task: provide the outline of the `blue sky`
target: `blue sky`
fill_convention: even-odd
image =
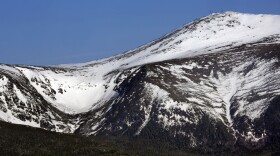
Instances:
[[[141,0],[137,1],[129,0],[0,0],[0,63],[19,64],[45,65],[67,63],[73,63],[89,61],[114,55],[141,45],[159,37],[173,30],[182,25],[200,17],[205,16],[212,12],[229,11],[234,11],[248,13],[280,14],[280,0]]]

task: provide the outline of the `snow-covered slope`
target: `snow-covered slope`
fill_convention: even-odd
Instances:
[[[217,140],[215,144],[232,146],[239,140],[245,140],[245,145],[249,147],[253,144],[262,141],[273,134],[270,129],[260,124],[261,121],[265,122],[267,117],[266,113],[274,114],[271,108],[275,100],[280,94],[279,75],[280,19],[280,15],[258,15],[227,12],[223,13],[215,13],[187,24],[176,30],[154,41],[119,55],[104,59],[85,63],[42,67],[18,65],[0,65],[0,119],[9,122],[29,125],[62,132],[74,132],[89,135],[121,135],[150,137],[150,135],[160,138],[162,134],[173,138],[187,140],[187,147],[192,148],[214,144],[210,141]],[[203,136],[199,133],[205,126],[211,130],[211,134]]]
[[[98,64],[106,64],[109,62],[112,66],[108,68],[112,69],[127,68],[134,66],[167,60],[197,56],[198,55],[211,53],[226,49],[228,45],[233,47],[247,43],[255,42],[269,36],[280,35],[280,15],[266,15],[262,14],[258,15],[250,14],[245,14],[233,12],[226,12],[224,13],[215,13],[187,24],[176,30],[156,40],[120,55],[96,61],[78,64],[66,65],[62,65],[62,67],[79,67]]]
[[[103,77],[107,74],[116,70],[124,70],[129,68],[146,64],[179,58],[191,57],[203,54],[213,53],[236,46],[261,40],[267,37],[276,36],[280,34],[280,16],[274,15],[259,15],[243,14],[231,12],[227,12],[222,14],[213,14],[195,21],[182,27],[175,31],[166,35],[159,39],[123,54],[102,60],[78,64],[60,65],[59,67],[74,69],[70,71],[57,73],[50,70],[44,70],[40,71],[40,69],[33,70],[20,68],[30,81],[32,77],[37,77],[41,80],[43,84],[47,84],[44,81],[45,77],[50,80],[50,86],[56,90],[61,89],[67,91],[62,94],[55,95],[56,100],[52,100],[49,96],[43,96],[49,101],[53,103],[60,109],[64,111],[78,113],[87,111],[95,104],[114,95],[112,90],[115,86],[107,85],[111,88],[106,89],[105,85],[109,84],[111,77]],[[41,93],[45,91],[37,85],[33,85]],[[279,38],[276,38],[274,42],[279,42]],[[77,94],[82,96],[77,97]]]

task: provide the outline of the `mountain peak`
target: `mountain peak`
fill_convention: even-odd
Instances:
[[[280,33],[280,15],[248,14],[229,11],[222,13],[214,13],[208,16],[196,20],[187,24],[182,27],[151,42],[122,54],[101,60],[78,64],[68,65],[62,65],[62,67],[77,67],[98,64],[102,64],[113,61],[122,66],[123,68],[135,66],[143,64],[181,58],[191,57],[203,54],[212,53],[219,47],[228,48],[252,42],[256,42],[265,38],[274,36],[275,39]]]

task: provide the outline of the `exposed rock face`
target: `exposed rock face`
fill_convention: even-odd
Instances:
[[[248,15],[229,12],[222,14],[213,14],[193,22],[159,39],[126,53],[103,60],[81,64],[44,67],[5,65],[0,65],[0,119],[9,122],[34,126],[54,131],[87,135],[141,137],[166,141],[177,147],[189,149],[198,149],[206,151],[235,150],[239,148],[254,149],[259,149],[271,144],[279,144],[280,140],[280,99],[280,52],[280,29],[263,30],[267,33],[256,33],[263,26],[269,26],[271,20],[277,21],[275,27],[280,23],[280,16],[266,15]],[[232,34],[232,38],[222,36]],[[251,16],[255,18],[250,21]]]

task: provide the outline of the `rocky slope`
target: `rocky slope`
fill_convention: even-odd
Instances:
[[[19,65],[0,65],[0,119],[12,123],[29,125],[54,131],[87,135],[105,135],[137,137],[166,141],[179,147],[191,149],[202,149],[206,151],[227,150],[233,150],[242,148],[257,149],[273,144],[279,144],[280,130],[278,126],[280,122],[279,104],[280,86],[278,80],[280,76],[279,60],[280,56],[280,15],[256,15],[227,12],[225,13],[216,13],[194,21],[156,40],[135,49],[113,57],[87,63],[42,67]]]

